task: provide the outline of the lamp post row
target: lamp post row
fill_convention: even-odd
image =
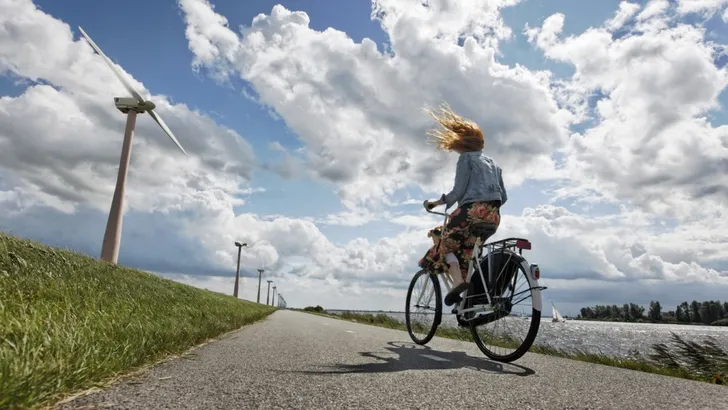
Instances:
[[[236,298],[238,298],[239,282],[239,275],[240,265],[241,251],[243,247],[247,247],[249,245],[247,243],[243,243],[236,241],[234,245],[238,248],[237,263],[233,295]],[[266,300],[266,305],[276,306],[274,305],[276,294],[276,285],[273,286],[273,297],[270,301],[270,291],[271,285],[272,280],[267,280],[268,286],[268,290]],[[262,276],[264,269],[260,268],[262,269],[258,269],[259,275],[259,280],[257,298],[257,303],[260,303],[260,295]]]

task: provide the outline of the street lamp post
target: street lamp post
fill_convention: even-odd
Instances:
[[[238,299],[239,278],[240,260],[242,247],[246,247],[248,243],[241,243],[236,241],[234,246],[238,247],[237,265],[236,272],[234,288],[233,296]]]
[[[259,275],[259,283],[257,297],[257,303],[260,303],[260,294],[262,275],[265,269],[258,269]]]
[[[276,287],[274,284],[273,289],[273,294],[271,302],[271,306],[275,306]]]
[[[267,280],[268,286],[267,292],[266,305],[269,305],[270,303],[270,288],[272,280]]]

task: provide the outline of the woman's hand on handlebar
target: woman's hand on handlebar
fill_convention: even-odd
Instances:
[[[442,200],[438,199],[439,200],[431,201],[427,200],[424,202],[424,206],[426,210],[430,211],[431,210],[435,207],[441,205],[445,204],[444,203]]]

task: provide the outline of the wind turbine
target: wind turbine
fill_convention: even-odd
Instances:
[[[99,48],[79,25],[80,32],[95,51],[111,69],[133,98],[125,97],[114,97],[115,107],[128,116],[127,118],[116,185],[112,201],[102,245],[101,256],[102,260],[113,263],[117,263],[121,233],[123,213],[123,200],[130,157],[133,137],[137,114],[142,114],[146,112],[153,118],[185,155],[187,154],[166,124],[153,110],[156,106],[152,101],[144,100],[140,94],[134,90],[123,74]]]

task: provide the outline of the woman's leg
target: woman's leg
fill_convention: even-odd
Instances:
[[[468,283],[465,282],[462,274],[464,258],[460,257],[462,253],[463,240],[467,237],[467,215],[470,204],[467,204],[454,210],[450,217],[444,234],[441,239],[442,243],[441,251],[445,256],[445,261],[447,265],[447,271],[453,282],[453,287],[448,293],[445,298],[445,304],[449,306],[456,302],[460,293],[467,289]],[[467,272],[467,264],[465,264],[465,269]]]
[[[451,252],[446,255],[445,259],[448,266],[448,274],[452,280],[454,287],[458,286],[464,281],[464,277],[461,274],[461,269],[459,260],[454,253]]]

